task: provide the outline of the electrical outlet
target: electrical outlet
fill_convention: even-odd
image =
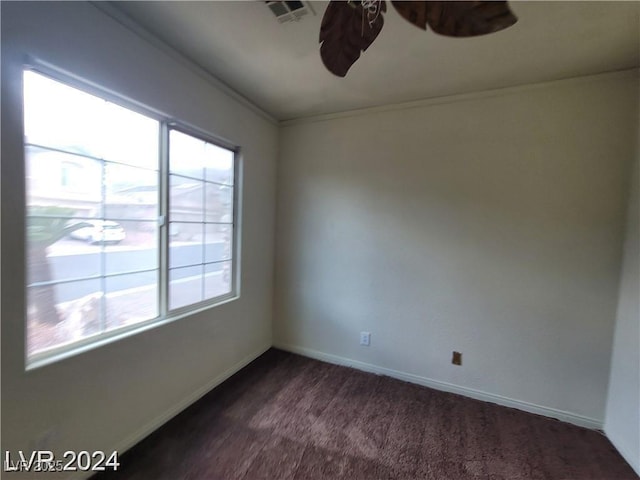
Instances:
[[[462,354],[463,353],[454,351],[453,354],[452,360],[452,364],[460,366],[462,365]]]
[[[370,346],[371,333],[369,332],[361,332],[360,335],[360,345],[366,346]]]

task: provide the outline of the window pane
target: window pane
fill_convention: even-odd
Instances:
[[[231,261],[216,263],[205,265],[205,298],[214,298],[231,292]]]
[[[171,310],[202,301],[203,299],[203,283],[202,266],[191,267],[172,269],[169,272],[169,307]]]
[[[110,330],[120,327],[133,324],[152,319],[158,316],[158,273],[156,271],[110,277],[105,278],[106,290],[106,329]]]
[[[233,185],[234,181],[234,152],[216,145],[207,143],[205,147],[205,154],[204,158],[205,168],[205,177],[207,181],[220,183],[229,185]]]
[[[232,266],[234,235],[234,193],[235,152],[178,131],[172,131],[169,138],[172,143],[170,150],[170,223],[169,228],[170,248],[170,309],[223,295],[232,291]],[[201,287],[198,291],[198,279]],[[183,280],[177,275],[184,275]]]
[[[158,244],[159,122],[33,72],[24,72],[25,165],[26,177],[27,348],[28,355],[54,347],[66,345],[129,323],[156,317],[158,313],[159,248]],[[133,274],[109,276],[134,270],[149,270]]]
[[[208,183],[206,185],[206,209],[205,220],[208,222],[212,222],[233,223],[233,188],[216,184]]]
[[[194,265],[200,265],[203,261],[203,224],[172,223],[170,230],[177,234],[170,236],[169,247],[169,264],[170,268]]]
[[[203,192],[204,184],[202,181],[189,179],[180,176],[170,175],[170,217],[171,221],[183,221],[202,222],[203,218]]]
[[[105,163],[105,217],[115,219],[157,219],[159,214],[158,209],[158,172],[110,163]]]
[[[86,248],[83,244],[78,250],[76,241],[68,236],[64,235],[65,229],[69,223],[68,218],[34,217],[27,217],[27,284],[85,278],[100,275],[101,267],[99,248]]]
[[[96,157],[102,157],[104,150],[104,115],[105,101],[101,99],[55,81],[31,71],[26,71],[24,75],[24,111],[25,133],[27,143],[34,143],[71,151]]]
[[[170,158],[169,163],[170,173],[178,174],[189,177],[200,179],[204,179],[204,164],[205,142],[175,130],[170,131]]]
[[[185,243],[202,243],[203,239],[203,224],[199,222],[195,223],[185,222],[171,222],[169,228],[170,241],[179,244],[180,242]]]
[[[50,213],[58,209],[63,209],[66,215],[70,217],[78,216],[99,218],[102,214],[102,162],[93,159],[75,155],[71,155],[36,147],[27,146],[25,150],[26,184],[27,206],[40,208],[51,207]]]
[[[105,159],[149,169],[157,170],[159,159],[158,151],[159,147],[158,137],[159,133],[159,123],[152,119],[112,103],[106,103],[103,112],[103,124],[104,128],[103,137],[104,146],[103,155]]]
[[[109,244],[104,245],[103,251],[105,266],[105,275],[145,270],[158,269],[158,246],[157,226],[156,222],[130,221],[122,221],[117,223],[120,228],[114,228],[115,233],[106,233],[106,235],[124,235],[124,239],[115,245]]]
[[[158,144],[159,122],[100,98],[56,81],[34,72],[26,71],[24,75],[24,113],[26,142],[56,148],[102,159],[111,160],[153,169],[158,169]]]
[[[79,340],[99,332],[102,318],[101,309],[101,300],[102,296],[100,280],[96,279],[45,286],[27,288],[27,351],[28,355],[53,347]]]
[[[232,258],[232,249],[233,225],[205,224],[205,263],[215,262]]]

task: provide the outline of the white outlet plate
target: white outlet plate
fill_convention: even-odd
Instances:
[[[360,345],[366,346],[370,346],[371,333],[369,332],[360,332]]]

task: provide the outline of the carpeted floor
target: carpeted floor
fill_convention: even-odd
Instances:
[[[624,480],[638,478],[604,436],[599,433],[535,415],[402,382],[397,380],[324,363],[276,350],[270,350],[122,456],[120,471],[94,476],[94,480],[165,480],[341,479],[520,480]]]

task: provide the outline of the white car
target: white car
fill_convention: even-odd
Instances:
[[[121,225],[117,222],[105,220],[97,220],[83,222],[92,225],[75,230],[70,233],[70,237],[75,239],[87,241],[89,243],[118,243],[125,239],[126,235]]]

